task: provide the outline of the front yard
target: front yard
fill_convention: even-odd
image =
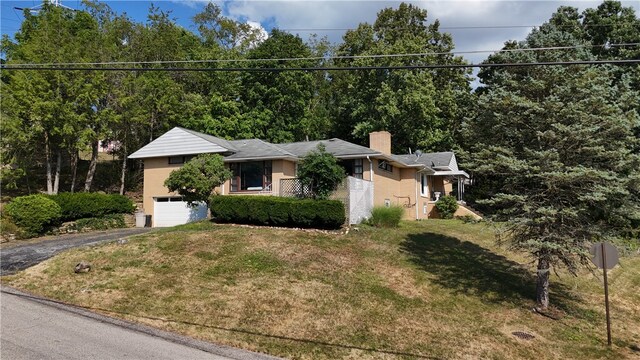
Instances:
[[[576,277],[564,274],[552,277],[552,303],[556,305],[555,320],[532,312],[534,291],[533,266],[526,258],[495,246],[491,229],[483,224],[465,224],[456,220],[430,220],[422,222],[404,222],[399,229],[363,229],[343,235],[287,230],[247,228],[202,222],[137,237],[124,244],[114,244],[67,252],[16,275],[3,278],[3,283],[56,299],[87,307],[115,316],[179,332],[202,339],[290,358],[488,358],[503,359],[630,358],[637,355],[629,346],[640,341],[640,257],[622,258],[621,265],[609,274],[614,347],[607,350],[601,280],[588,272]],[[73,274],[74,265],[82,260],[93,263],[93,271],[83,274]],[[515,330],[535,335],[534,339],[524,340],[511,335]]]

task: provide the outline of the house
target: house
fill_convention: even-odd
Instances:
[[[371,205],[387,206],[398,205],[405,208],[404,219],[425,219],[438,216],[433,207],[439,196],[454,194],[461,200],[464,190],[464,180],[469,176],[458,168],[455,154],[451,152],[406,154],[400,155],[391,154],[391,133],[384,131],[370,133],[370,147],[365,147],[336,138],[327,140],[274,144],[257,139],[227,140],[183,128],[175,127],[128,157],[134,159],[142,159],[144,163],[144,184],[143,207],[146,214],[152,216],[153,227],[171,226],[206,217],[207,207],[189,208],[176,193],[169,193],[163,183],[169,174],[194,156],[204,153],[221,154],[234,176],[216,190],[219,194],[268,195],[282,196],[287,179],[295,179],[298,161],[320,144],[324,144],[326,151],[334,155],[350,176],[372,185]],[[478,216],[461,205],[456,215]],[[455,193],[453,183],[457,184]]]

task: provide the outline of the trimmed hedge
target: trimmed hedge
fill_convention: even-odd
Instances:
[[[319,200],[286,198],[269,196],[255,196],[215,195],[210,198],[209,205],[212,215],[217,221],[247,224],[292,227],[331,229],[340,228],[346,220],[344,206],[340,201],[332,200]]]
[[[62,221],[71,221],[84,218],[91,218],[102,217],[106,215],[113,214],[132,213],[135,209],[135,205],[130,199],[125,196],[114,194],[88,193],[60,193],[56,195],[49,195],[49,198],[56,202],[60,207],[62,211]]]
[[[16,198],[4,207],[5,213],[10,217],[14,224],[23,229],[25,237],[33,237],[41,234],[48,230],[49,227],[59,224],[61,217],[61,207],[54,201],[43,195],[30,195]]]

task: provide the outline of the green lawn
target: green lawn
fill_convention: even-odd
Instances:
[[[382,230],[366,228],[343,235],[288,230],[262,229],[198,223],[137,237],[124,245],[114,244],[67,252],[17,275],[3,278],[3,282],[35,293],[102,311],[112,315],[179,332],[206,340],[290,358],[320,359],[353,358],[583,359],[588,358],[618,359],[638,356],[629,347],[640,340],[640,257],[622,258],[621,265],[609,274],[614,345],[611,350],[606,347],[603,292],[600,279],[587,271],[576,278],[562,273],[552,276],[552,300],[555,320],[532,312],[535,283],[530,259],[495,246],[492,229],[482,224],[465,224],[457,220],[429,220],[421,222],[404,222],[400,228]],[[82,259],[93,263],[93,272],[75,275],[73,266]],[[521,340],[512,335],[515,330],[534,334],[534,340]]]

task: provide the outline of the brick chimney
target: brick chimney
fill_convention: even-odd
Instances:
[[[369,147],[374,150],[378,151],[384,154],[391,154],[391,134],[386,131],[379,131],[375,132],[371,132],[369,135]]]

